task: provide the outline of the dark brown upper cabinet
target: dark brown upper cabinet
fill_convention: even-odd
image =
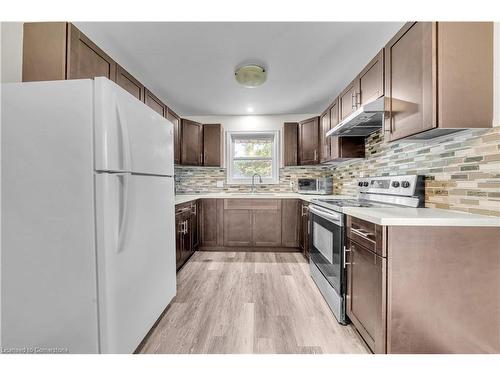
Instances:
[[[123,68],[119,65],[117,65],[115,82],[124,89],[141,101],[144,101],[144,97],[145,89],[143,85],[129,73]]]
[[[331,138],[326,138],[326,133],[330,128],[330,107],[320,116],[320,132],[319,136],[320,150],[320,163],[323,163],[329,161],[331,157]]]
[[[382,49],[369,63],[358,76],[356,80],[356,106],[358,107],[364,105],[381,97],[384,95],[384,50]]]
[[[105,77],[114,81],[116,76],[116,63],[103,51],[73,25],[68,23],[69,55],[68,54],[67,79],[75,79],[101,77]]]
[[[365,141],[364,137],[330,137],[326,139],[330,141],[330,156],[329,161],[339,161],[365,157]],[[337,99],[329,109],[330,117],[330,128],[334,128],[339,122],[339,103]]]
[[[319,117],[312,117],[312,118],[299,122],[299,133],[298,142],[299,156],[298,160],[300,165],[305,165],[318,164],[319,160]]]
[[[42,22],[38,23],[25,23],[23,27],[23,81],[36,81],[93,78],[102,76],[114,81],[116,77],[116,64],[111,57],[104,52],[72,24],[64,22]]]
[[[173,131],[174,153],[174,164],[180,164],[181,162],[181,120],[179,116],[169,108],[166,108],[167,115],[167,119],[173,124]]]
[[[298,166],[298,130],[299,124],[296,122],[290,122],[288,123],[284,123],[284,134],[283,138],[284,148],[284,166]]]
[[[156,112],[161,115],[161,116],[166,117],[166,107],[164,103],[159,99],[151,92],[147,89],[145,89],[144,98],[144,103],[154,110]]]
[[[385,48],[385,96],[386,114],[384,123],[385,139],[391,141],[405,138],[414,139],[426,139],[466,128],[487,128],[492,126],[493,106],[493,22],[413,22],[405,25],[388,43]]]
[[[203,124],[186,119],[181,119],[181,164],[189,166],[199,166],[203,165]]]
[[[203,148],[202,161],[204,166],[218,167],[222,167],[223,143],[223,128],[221,124],[203,124]]]
[[[357,97],[356,93],[357,83],[357,79],[355,79],[340,93],[339,98],[339,118],[341,122],[343,120],[356,110],[357,106]]]

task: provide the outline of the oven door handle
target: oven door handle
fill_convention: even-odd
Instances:
[[[319,216],[323,218],[340,226],[342,226],[342,214],[338,215],[333,214],[317,208],[313,206],[309,206],[309,212]]]

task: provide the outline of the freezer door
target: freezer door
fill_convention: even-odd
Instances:
[[[71,80],[66,81],[16,83],[1,85],[1,245],[1,323],[0,348],[5,353],[20,351],[49,353],[66,352],[73,353],[98,353],[98,329],[96,267],[93,158],[92,147],[92,80]]]
[[[147,176],[142,175],[101,173],[96,175],[97,252],[98,266],[98,291],[101,352],[106,353],[132,353],[137,347],[176,293],[175,242],[174,233],[174,183],[172,177]]]
[[[173,124],[167,120],[126,91],[108,79],[100,77],[94,80],[95,118],[95,169],[99,171],[122,171],[146,174],[164,175],[173,176]]]

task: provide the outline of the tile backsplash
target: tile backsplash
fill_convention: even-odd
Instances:
[[[407,141],[384,143],[381,132],[375,132],[366,139],[366,159],[328,166],[285,167],[280,169],[280,183],[275,185],[259,185],[258,190],[273,192],[291,192],[296,190],[296,178],[301,177],[315,177],[334,176],[334,194],[355,195],[357,178],[381,175],[414,174],[426,175],[426,206],[438,208],[458,210],[473,213],[500,216],[500,127],[485,130],[466,130],[433,140],[414,142]],[[250,191],[250,185],[226,185],[226,169],[207,167],[186,167],[176,166],[175,171],[177,193]],[[217,181],[221,181],[224,187],[217,187]]]
[[[200,192],[250,192],[250,185],[230,185],[226,184],[226,168],[202,167],[187,167],[175,166],[176,188],[176,193],[181,194]],[[279,184],[257,184],[256,190],[270,192],[292,192],[296,190],[296,182],[298,177],[312,177],[310,178],[331,176],[331,169],[326,166],[305,166],[303,167],[288,167],[280,168],[279,175]],[[221,181],[224,187],[217,187],[217,181]]]
[[[466,130],[433,140],[414,142],[409,141],[384,143],[380,131],[372,134],[365,140],[366,158],[347,165],[339,165],[333,168],[334,184],[334,194],[356,195],[355,183],[359,177],[367,177],[380,175],[419,174],[426,176],[425,188],[426,192],[425,203],[426,207],[449,209],[481,214],[500,216],[500,126],[485,130]]]

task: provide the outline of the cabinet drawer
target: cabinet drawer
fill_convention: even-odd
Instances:
[[[249,199],[243,198],[245,199],[224,199],[224,209],[229,209],[258,210],[276,210],[280,209],[281,205],[281,201],[277,199]]]
[[[347,236],[352,240],[381,256],[386,256],[385,245],[384,227],[361,219],[349,216],[347,218]]]
[[[192,201],[176,205],[175,208],[175,214],[177,215],[186,212],[191,211],[192,209],[193,204],[196,204],[196,200],[194,201]]]

